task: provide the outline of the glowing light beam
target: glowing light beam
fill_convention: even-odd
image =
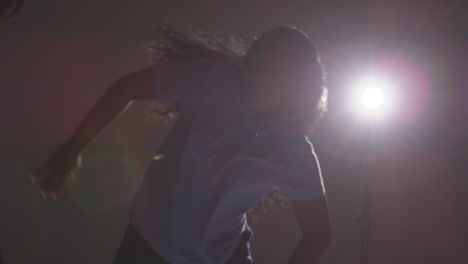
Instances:
[[[355,111],[362,116],[379,116],[387,114],[392,106],[393,96],[392,94],[393,86],[389,80],[383,76],[375,74],[370,74],[362,76],[355,81],[352,86],[352,90],[351,103]]]

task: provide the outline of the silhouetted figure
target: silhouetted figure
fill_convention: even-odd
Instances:
[[[252,233],[246,220],[246,212],[277,188],[292,202],[303,235],[288,263],[315,263],[330,244],[330,228],[324,188],[319,165],[309,137],[314,125],[324,111],[327,90],[324,85],[324,75],[317,51],[307,35],[295,28],[279,27],[262,34],[245,53],[242,48],[203,34],[191,34],[162,26],[159,31],[164,39],[153,47],[155,64],[120,79],[108,90],[90,111],[68,141],[53,154],[33,175],[33,179],[45,197],[57,198],[68,175],[72,175],[81,162],[80,153],[99,131],[126,109],[132,100],[157,100],[171,106],[159,114],[177,113],[177,121],[157,154],[164,158],[153,160],[135,197],[130,214],[130,223],[113,263],[166,263],[235,264],[252,263],[249,245]]]

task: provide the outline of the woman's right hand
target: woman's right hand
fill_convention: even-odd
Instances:
[[[67,180],[73,180],[76,176],[76,172],[81,165],[81,155],[67,151],[66,147],[62,147],[54,153],[41,165],[31,173],[30,177],[33,184],[37,185],[43,197],[46,199],[50,197],[56,200],[61,193]]]

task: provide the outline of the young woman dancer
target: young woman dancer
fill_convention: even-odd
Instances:
[[[292,203],[298,223],[302,231],[302,237],[289,260],[290,264],[315,263],[330,244],[331,237],[325,191],[318,161],[311,144],[309,134],[324,111],[327,90],[324,84],[324,74],[317,51],[308,36],[298,29],[290,27],[278,27],[264,33],[244,52],[238,47],[229,46],[215,38],[201,34],[190,36],[169,27],[160,27],[163,41],[154,47],[156,61],[154,65],[125,76],[113,84],[88,113],[67,142],[54,152],[46,162],[31,175],[45,197],[57,198],[68,176],[73,175],[81,160],[80,154],[88,143],[110,122],[126,109],[133,100],[157,100],[168,105],[178,116],[173,128],[158,152],[165,159],[152,161],[134,199],[130,214],[130,222],[113,263],[141,264],[145,263],[186,264],[237,264],[252,263],[249,245],[252,234],[246,220],[246,212],[274,190],[280,190]]]

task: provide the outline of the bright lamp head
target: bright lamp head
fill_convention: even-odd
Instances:
[[[379,116],[388,112],[391,105],[392,98],[391,94],[391,90],[392,86],[388,79],[382,76],[374,74],[369,74],[361,77],[354,82],[352,89],[352,103],[353,107],[360,115],[369,116]]]

